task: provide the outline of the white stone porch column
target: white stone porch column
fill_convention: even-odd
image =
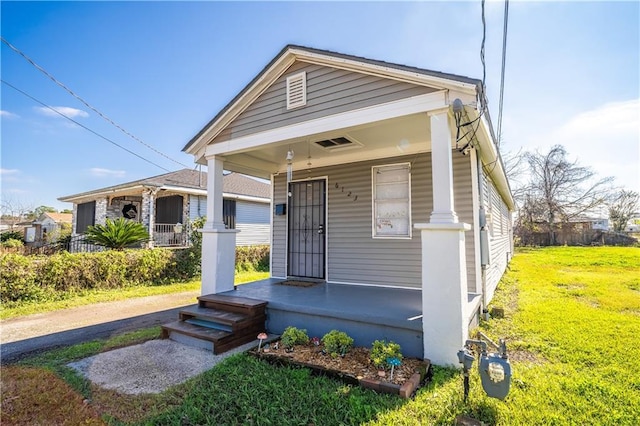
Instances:
[[[202,295],[218,293],[233,290],[234,286],[235,258],[236,230],[225,229],[223,218],[223,160],[214,156],[207,158],[208,163],[207,186],[207,220],[202,231],[202,278],[201,291]]]
[[[421,231],[422,255],[422,293],[424,357],[430,359],[433,364],[458,366],[457,352],[463,345],[468,336],[467,286],[465,246],[465,232],[471,229],[470,224],[460,223],[454,208],[451,130],[449,126],[448,110],[440,110],[429,114],[431,123],[433,206],[429,224],[415,224],[415,228]]]

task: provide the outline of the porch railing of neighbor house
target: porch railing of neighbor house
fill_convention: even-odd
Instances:
[[[189,245],[188,232],[188,224],[164,224],[156,223],[154,227],[153,238],[154,246],[159,247],[185,247]]]

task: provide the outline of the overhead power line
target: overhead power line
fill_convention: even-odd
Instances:
[[[2,79],[0,81],[4,84],[25,96],[63,117],[97,136],[106,141],[131,154],[167,172],[171,172],[171,170],[167,169],[140,155],[130,150],[110,139],[89,128],[81,123],[75,120],[54,108],[48,105],[27,93],[13,85]]]
[[[13,45],[3,37],[0,37],[3,43],[21,56],[33,66],[66,91],[109,123],[121,131],[125,134],[152,151],[165,158],[185,168],[190,168],[190,166],[184,164],[165,154],[149,144],[143,141],[119,125],[111,119],[74,92],[63,83],[58,80],[52,75],[39,65],[23,52]]]
[[[504,86],[505,76],[506,54],[507,39],[508,17],[509,0],[505,0],[504,19],[503,37],[502,56],[501,75],[500,92],[499,105],[498,120],[497,129],[498,147],[502,139],[502,120],[503,108]]]

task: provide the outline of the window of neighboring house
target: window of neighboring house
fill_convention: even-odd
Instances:
[[[411,196],[410,163],[396,164],[372,167],[372,210],[373,222],[372,237],[377,238],[411,238]]]
[[[88,227],[95,225],[95,213],[96,201],[91,202],[83,203],[77,205],[76,222],[76,233],[81,234],[85,233]]]
[[[155,218],[156,224],[173,225],[179,223],[183,223],[183,197],[180,195],[173,195],[175,196],[160,197],[156,199],[156,205]]]
[[[227,229],[236,229],[236,200],[227,199],[223,199],[223,221]]]

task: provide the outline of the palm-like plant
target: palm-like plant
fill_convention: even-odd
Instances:
[[[149,239],[149,234],[141,223],[121,218],[113,220],[107,219],[104,225],[89,226],[85,234],[88,241],[98,245],[117,250],[121,250],[125,248]]]

